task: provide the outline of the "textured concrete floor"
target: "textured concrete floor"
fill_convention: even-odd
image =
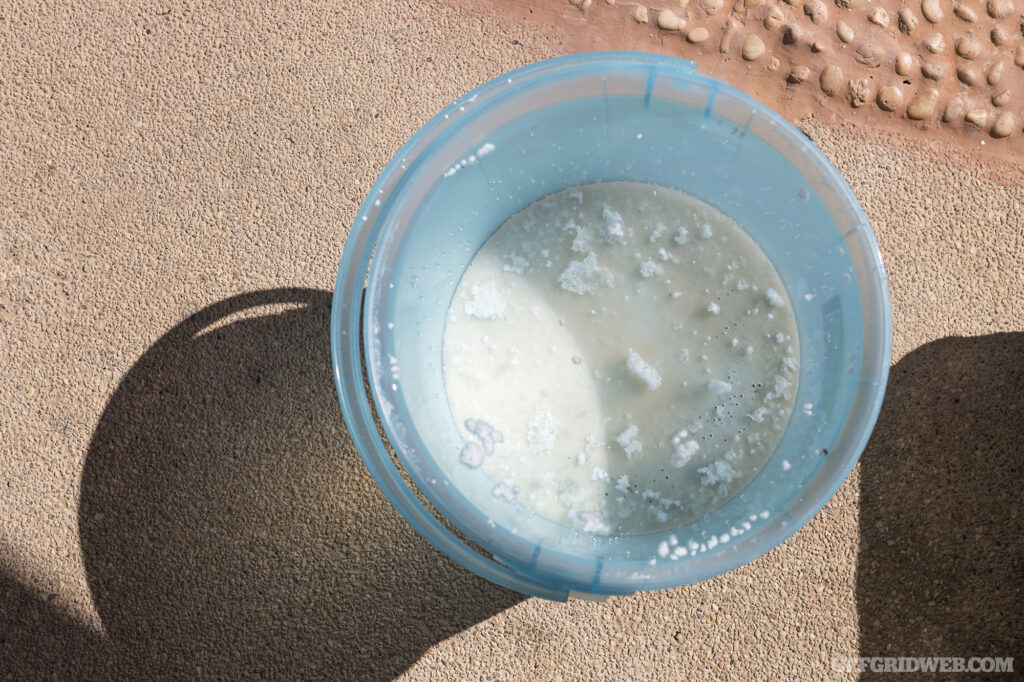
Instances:
[[[844,173],[871,218],[889,268],[895,319],[894,370],[878,429],[858,469],[822,513],[787,543],[747,567],[696,586],[604,602],[556,604],[521,597],[468,575],[419,539],[376,490],[347,437],[330,381],[327,323],[335,267],[358,204],[390,156],[434,111],[485,78],[560,51],[558,33],[434,2],[318,3],[285,9],[217,8],[199,3],[39,5],[15,2],[0,9],[0,662],[0,679],[165,678],[498,679],[816,679],[842,677],[829,666],[836,655],[1016,655],[1023,666],[1022,640],[1024,367],[1024,185],[1020,167],[979,164],[961,155],[850,126],[801,124]]]

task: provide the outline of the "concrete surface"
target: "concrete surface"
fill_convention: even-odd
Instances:
[[[558,26],[548,31],[436,2],[313,3],[278,9],[188,3],[58,6],[14,1],[0,16],[0,679],[274,678],[385,679],[818,679],[854,676],[830,669],[834,655],[1015,655],[1022,666],[1021,436],[1024,430],[1024,201],[1020,166],[985,164],[896,136],[808,120],[801,124],[844,173],[872,220],[889,268],[895,319],[894,373],[878,428],[858,469],[821,513],[784,545],[740,570],[699,585],[605,602],[556,604],[520,597],[467,574],[420,540],[377,492],[345,432],[330,378],[327,323],[335,267],[358,204],[390,156],[432,113],[473,85],[523,63],[559,53]]]

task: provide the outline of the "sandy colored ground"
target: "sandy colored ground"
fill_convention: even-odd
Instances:
[[[346,435],[330,378],[327,328],[335,267],[358,204],[395,149],[439,108],[474,85],[523,63],[560,53],[558,32],[434,2],[323,3],[264,10],[193,3],[56,5],[15,2],[0,9],[0,565],[0,679],[299,678],[360,679],[817,679],[853,676],[830,670],[834,655],[1011,655],[1024,667],[1022,644],[1024,364],[1024,185],[1020,167],[981,162],[928,143],[811,120],[802,124],[849,180],[872,221],[889,269],[895,316],[894,372],[877,431],[857,470],[824,511],[787,543],[746,567],[700,585],[602,602],[554,604],[509,593],[461,570],[420,540],[378,493]]]

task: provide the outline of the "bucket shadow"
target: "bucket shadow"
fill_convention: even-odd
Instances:
[[[101,634],[84,625],[59,604],[57,593],[41,593],[20,581],[0,566],[0,680],[94,680],[113,679],[113,655],[110,647]],[[0,556],[10,556],[9,548],[0,545]]]
[[[1008,333],[969,338],[948,337],[922,346],[905,357],[893,369],[879,422],[860,464],[860,541],[856,594],[859,615],[861,656],[1020,656],[1024,628],[1024,498],[1024,333]]]
[[[115,676],[125,678],[167,677],[389,679],[401,673],[432,645],[520,601],[524,597],[491,584],[460,568],[423,541],[394,511],[368,475],[344,427],[334,391],[328,341],[330,295],[320,290],[283,289],[246,294],[222,301],[189,318],[155,343],[126,375],[107,407],[92,438],[84,468],[79,516],[81,543],[89,586],[107,635]]]

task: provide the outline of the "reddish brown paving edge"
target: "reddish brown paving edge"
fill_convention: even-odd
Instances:
[[[472,11],[505,20],[501,23],[530,27],[508,41],[528,41],[531,30],[553,37],[566,54],[599,50],[640,50],[680,57],[695,62],[700,72],[726,81],[795,122],[812,118],[823,124],[847,124],[868,135],[892,133],[932,151],[966,153],[979,161],[1009,161],[1009,171],[1024,164],[1024,68],[1013,63],[1016,48],[1024,49],[1022,15],[1018,9],[999,21],[989,19],[983,0],[963,1],[991,22],[1018,31],[996,60],[967,60],[956,54],[961,41],[971,38],[950,21],[968,25],[952,11],[962,4],[941,0],[946,16],[934,26],[921,17],[920,2],[888,0],[873,7],[859,4],[862,0],[838,0],[854,10],[826,2],[829,20],[816,27],[802,9],[804,0],[792,0],[795,7],[778,0],[745,0],[738,1],[732,13],[725,7],[708,15],[698,4],[721,0],[665,0],[654,7],[623,0],[611,5],[605,0],[507,0],[492,4],[475,0],[449,0]],[[966,111],[982,107],[990,111],[987,125],[982,128],[964,122],[962,113],[957,120],[943,122],[943,109],[950,100],[964,101]],[[918,94],[934,87],[940,94],[935,113],[922,121],[907,117],[907,104]],[[824,67],[834,63],[846,68],[839,93],[831,97],[823,92],[818,79]],[[884,111],[877,101],[879,89],[891,83],[899,84],[903,98],[902,106],[891,112]],[[1013,113],[1014,133],[1002,140],[991,135],[992,121],[1002,110]],[[897,54],[913,40],[914,71],[907,77],[896,74],[893,63]],[[757,35],[767,47],[762,57],[748,62],[740,53],[746,36]],[[660,10],[669,8],[686,24],[682,31],[665,31],[656,26]],[[849,81],[863,78],[869,84],[869,101],[854,109]],[[972,89],[959,80],[954,70],[962,64],[980,69],[981,83]],[[864,45],[882,45],[879,67],[867,67],[856,50]],[[947,73],[937,81],[921,76],[922,53],[925,60],[943,64]],[[898,27],[901,8],[913,8],[919,24],[908,35]],[[836,20],[843,19],[859,37],[847,45],[836,35]],[[997,60],[1004,62],[1002,77],[994,88],[986,82],[986,71]],[[888,27],[873,23],[867,13],[891,5]],[[936,56],[923,43],[944,29],[946,44]],[[785,21],[775,29],[768,29],[763,22],[772,8],[780,8]],[[809,66],[810,76],[805,82],[789,83],[790,69],[800,65]],[[696,45],[687,41],[687,32],[702,26],[709,30],[710,38]],[[725,55],[720,50],[721,38],[728,25],[736,26],[735,38]],[[987,99],[1009,88],[1013,100],[1004,106],[992,106]],[[787,25],[795,26],[799,42],[785,45],[782,36]],[[640,23],[632,15],[636,7],[648,7],[648,22]],[[821,52],[815,54],[811,45],[817,42]],[[979,18],[978,29],[990,30]]]

